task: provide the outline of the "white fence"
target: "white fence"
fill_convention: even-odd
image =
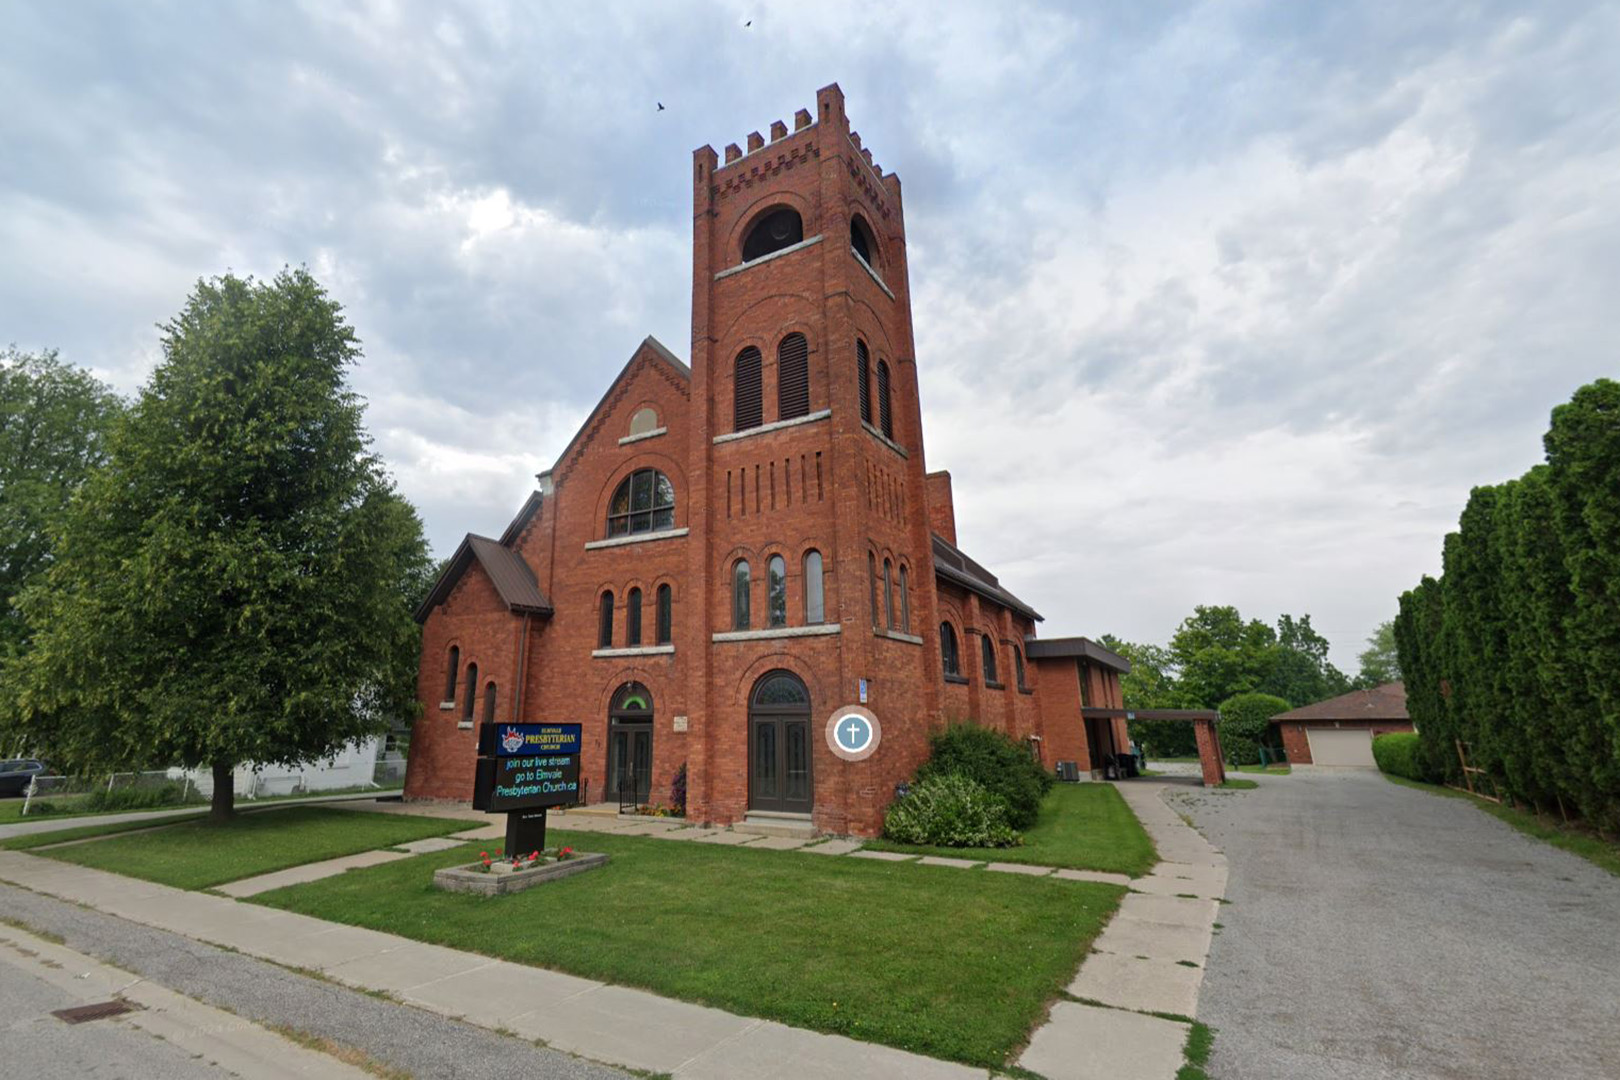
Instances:
[[[173,768],[166,770],[115,773],[104,777],[35,776],[25,790],[22,815],[58,812],[78,813],[139,808],[159,808],[207,803],[212,790],[211,778],[201,776],[201,771]],[[281,770],[243,768],[234,776],[236,795],[250,800],[403,788],[407,759],[396,754],[380,755],[368,769],[356,768],[348,778],[355,782],[345,787],[331,787],[333,775],[317,768]]]

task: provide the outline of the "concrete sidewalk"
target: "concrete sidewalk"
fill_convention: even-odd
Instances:
[[[133,921],[292,967],[312,970],[346,985],[388,996],[435,1013],[544,1042],[550,1047],[599,1061],[696,1080],[984,1080],[987,1072],[890,1048],[790,1027],[534,967],[525,966],[197,892],[190,892],[16,852],[0,852],[0,879]]]
[[[1162,859],[1150,875],[1129,882],[1134,891],[1124,897],[1117,914],[1095,941],[1092,952],[1066,990],[1080,1000],[1056,1003],[1017,1064],[1052,1080],[1173,1080],[1183,1061],[1189,1026],[1149,1012],[1194,1018],[1220,897],[1225,893],[1226,858],[1181,819],[1162,798],[1180,784],[1135,779],[1117,787],[1154,842]]]
[[[122,823],[149,822],[160,824],[170,820],[205,816],[209,811],[207,805],[193,805],[163,810],[123,812],[80,816],[42,816],[0,826],[0,840],[49,832]],[[253,800],[238,799],[236,809],[240,812],[264,812],[295,806],[344,804],[354,802],[368,802],[381,806],[398,807],[399,803],[378,803],[379,793],[360,792],[340,795],[279,799],[256,804]],[[372,805],[354,809],[375,809]]]

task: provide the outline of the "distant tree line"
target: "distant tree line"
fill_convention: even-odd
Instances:
[[[1395,635],[1407,687],[1409,710],[1421,736],[1421,765],[1430,779],[1462,782],[1458,741],[1466,744],[1470,765],[1484,769],[1503,793],[1547,811],[1583,816],[1602,830],[1620,829],[1620,382],[1604,379],[1580,389],[1569,402],[1555,408],[1544,442],[1547,460],[1513,481],[1473,489],[1456,531],[1444,538],[1442,578],[1426,577],[1401,597]]]
[[[1223,749],[1244,761],[1256,760],[1260,743],[1271,738],[1264,721],[1273,714],[1345,693],[1355,686],[1375,685],[1400,678],[1387,625],[1374,634],[1361,658],[1362,673],[1353,681],[1328,660],[1329,642],[1312,627],[1310,616],[1282,615],[1274,627],[1257,619],[1244,620],[1236,606],[1198,606],[1180,625],[1167,646],[1127,642],[1106,634],[1101,644],[1131,661],[1132,671],[1121,680],[1126,709],[1219,709],[1233,713],[1233,723],[1222,726]],[[1134,721],[1131,730],[1133,739],[1145,742],[1158,757],[1196,754],[1193,725],[1174,721]]]

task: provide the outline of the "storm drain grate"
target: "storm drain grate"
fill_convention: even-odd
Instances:
[[[76,1024],[113,1017],[134,1011],[138,1006],[123,1000],[113,1000],[105,1002],[96,1003],[53,1011],[52,1015],[70,1024]]]

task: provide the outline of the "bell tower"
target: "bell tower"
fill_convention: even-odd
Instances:
[[[844,95],[835,83],[817,92],[815,111],[798,110],[791,131],[782,120],[725,148],[723,161],[708,145],[693,153],[692,427],[689,474],[695,482],[689,572],[708,656],[685,666],[693,726],[702,725],[700,761],[690,763],[692,794],[715,820],[740,820],[757,799],[759,757],[750,694],[758,679],[775,670],[791,671],[809,690],[812,812],[817,829],[836,832],[880,824],[894,778],[907,776],[926,751],[926,732],[940,715],[938,630],[900,180],[877,164],[846,116]],[[835,708],[858,705],[872,710],[882,726],[881,762],[844,760],[826,743],[822,730]],[[738,578],[751,577],[750,611],[738,611]],[[821,605],[816,607],[811,552],[819,557]],[[786,567],[786,582],[778,582],[772,567]]]

